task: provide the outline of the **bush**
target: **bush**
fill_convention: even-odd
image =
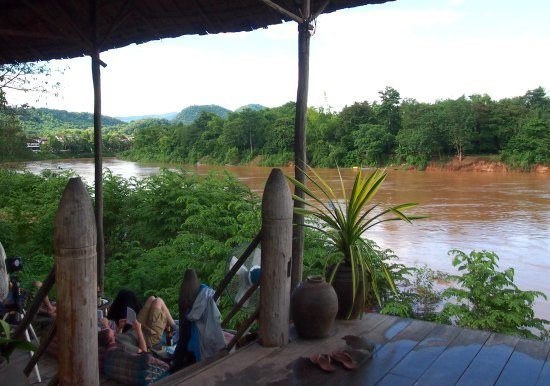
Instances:
[[[547,334],[546,326],[550,322],[535,317],[533,307],[535,299],[539,297],[547,298],[541,291],[522,291],[514,283],[514,268],[509,268],[502,272],[497,271],[499,257],[495,253],[485,251],[479,252],[473,251],[468,255],[459,250],[452,250],[448,253],[454,256],[452,264],[464,273],[460,276],[452,276],[460,286],[460,288],[451,287],[445,290],[442,295],[444,299],[452,300],[446,303],[440,317],[441,321],[475,329],[479,329],[530,338],[538,337],[532,332],[537,330],[542,338]]]

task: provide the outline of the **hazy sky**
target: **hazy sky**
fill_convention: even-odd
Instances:
[[[336,110],[358,101],[378,99],[378,91],[388,85],[397,89],[402,96],[428,102],[478,93],[487,93],[495,99],[520,95],[540,85],[550,91],[550,0],[399,0],[385,4],[365,6],[319,16],[311,44],[309,106],[330,106]],[[252,32],[201,36],[190,36],[130,46],[102,53],[102,58],[108,65],[102,72],[103,114],[113,116],[156,114],[178,111],[191,104],[217,104],[233,110],[248,103],[258,103],[272,108],[296,98],[297,76],[297,25],[293,22]],[[93,111],[92,83],[89,57],[52,62],[54,67],[66,68],[63,75],[57,75],[62,84],[58,97],[49,96],[34,104],[28,97],[9,93],[9,101],[72,111]]]

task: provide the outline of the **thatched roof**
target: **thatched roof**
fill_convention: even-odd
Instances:
[[[76,57],[91,54],[94,38],[91,4],[97,4],[97,26],[96,41],[101,51],[125,46],[134,43],[143,43],[151,40],[197,34],[199,35],[254,30],[283,22],[290,19],[269,7],[260,0],[106,0],[100,1],[86,0],[0,0],[0,64]],[[389,0],[333,0],[324,8],[324,13],[335,11],[339,9],[368,4],[383,3]],[[298,15],[301,1],[285,0],[272,0],[277,4]],[[311,0],[311,8],[313,13],[325,4],[327,0]]]

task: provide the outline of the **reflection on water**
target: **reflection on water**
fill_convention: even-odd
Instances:
[[[455,248],[468,252],[473,249],[495,251],[500,257],[500,268],[514,267],[516,271],[516,281],[522,289],[541,290],[550,296],[550,282],[547,277],[550,272],[550,248],[548,244],[550,237],[550,177],[543,175],[516,173],[489,173],[432,171],[428,172],[404,171],[391,171],[377,198],[379,202],[390,204],[409,202],[420,203],[416,213],[431,216],[412,225],[394,222],[383,223],[369,231],[368,237],[376,241],[381,247],[390,248],[408,265],[425,263],[435,269],[453,272],[451,260],[447,255],[448,250]],[[189,165],[184,169],[199,174],[207,174],[213,170],[225,169],[233,173],[256,193],[261,194],[271,168],[247,166],[221,166]],[[72,169],[88,183],[94,183],[93,159],[71,160],[31,162],[24,165],[29,170],[37,174],[43,169]],[[103,165],[117,175],[140,178],[156,173],[166,165],[137,163],[106,158]],[[318,173],[339,191],[338,172],[334,169],[319,169]],[[538,301],[536,314],[550,320],[550,305],[548,301]],[[357,171],[352,169],[343,169],[342,173],[347,189],[351,189],[351,185]],[[293,168],[283,168],[284,174],[293,174]]]

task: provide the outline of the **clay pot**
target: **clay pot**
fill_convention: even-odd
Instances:
[[[366,306],[366,302],[363,296],[362,285],[362,279],[357,283],[356,300],[354,304],[352,303],[353,296],[352,273],[351,266],[343,262],[339,267],[332,282],[333,286],[338,298],[338,312],[336,318],[341,319],[357,319]],[[367,294],[370,289],[370,283],[367,283]],[[353,305],[351,316],[349,313]],[[332,272],[330,268],[328,272]]]
[[[294,322],[295,327],[300,337],[306,339],[323,338],[328,336],[334,321],[338,308],[338,300],[334,288],[320,276],[310,276],[293,291],[291,298],[291,312]]]

